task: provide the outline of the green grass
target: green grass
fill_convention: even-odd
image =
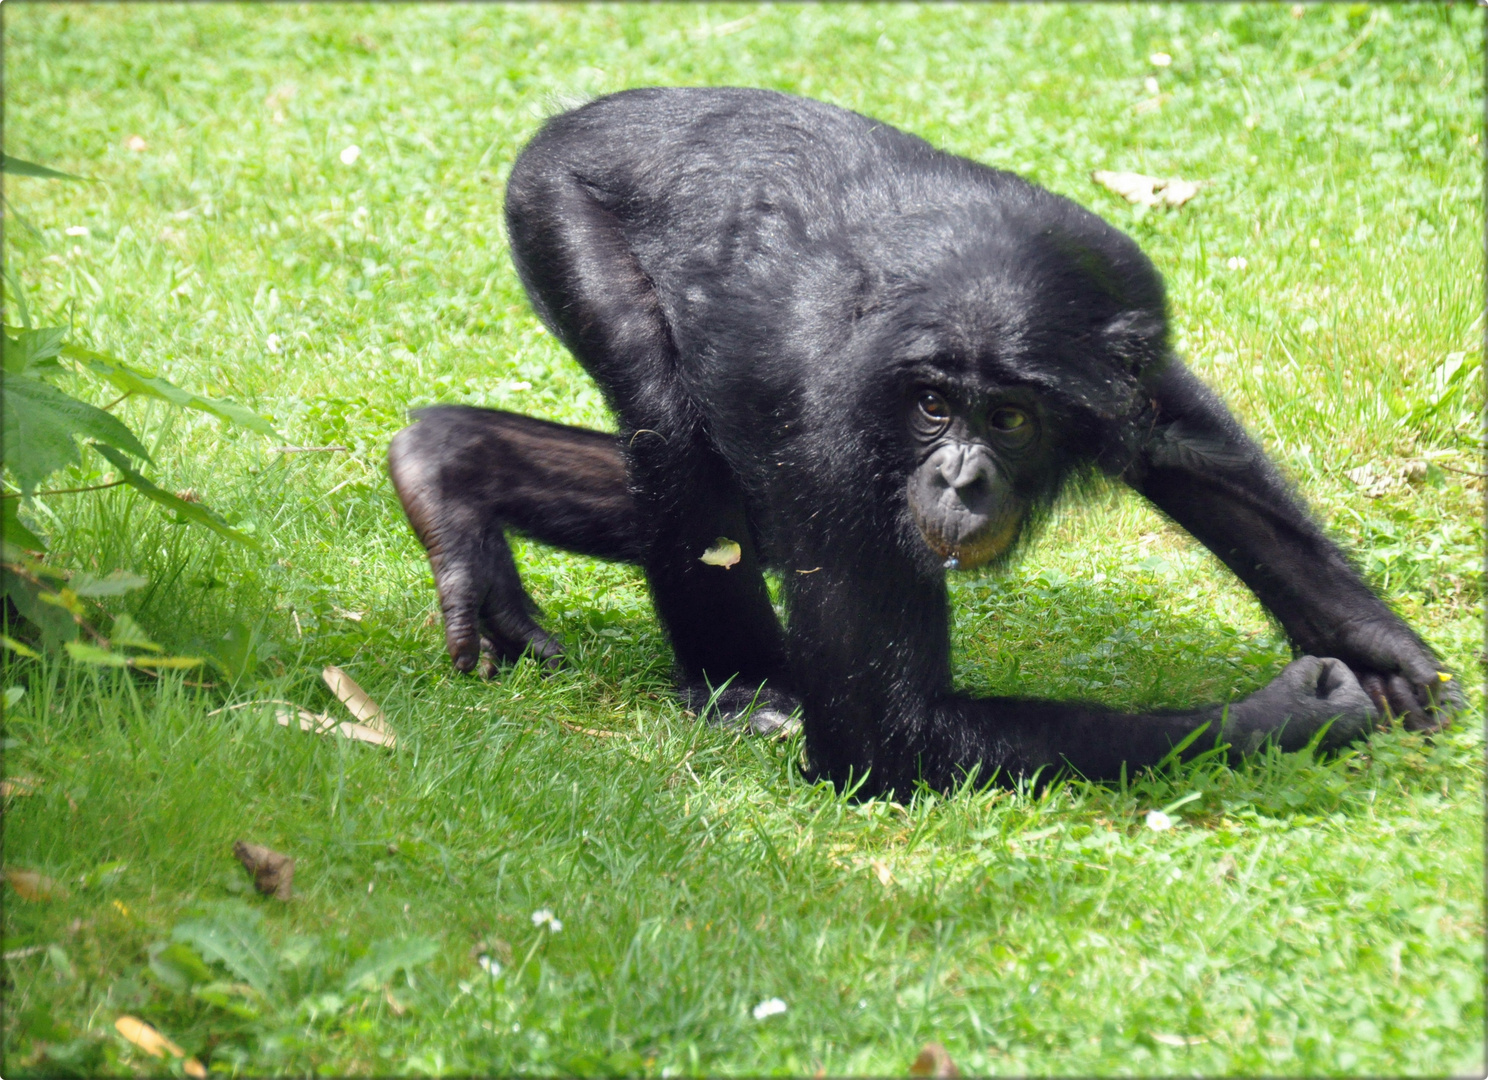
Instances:
[[[36,787],[6,802],[5,866],[44,872],[70,889],[46,902],[5,895],[4,936],[5,961],[5,1075],[165,1071],[113,1032],[119,1014],[143,1017],[217,1072],[894,1073],[934,1039],[969,1073],[1447,1074],[1483,1069],[1482,487],[1478,449],[1482,326],[1482,15],[1447,6],[79,6],[30,3],[5,6],[5,152],[105,181],[94,186],[8,177],[5,266],[38,324],[72,323],[75,339],[271,414],[289,442],[351,451],[283,456],[262,439],[130,401],[118,409],[158,450],[160,483],[194,491],[266,545],[260,554],[172,524],[127,489],[38,500],[25,511],[61,567],[136,570],[153,584],[116,602],[168,648],[222,658],[207,688],[8,657],[4,772]],[[504,247],[499,209],[505,170],[546,113],[601,92],[651,83],[769,85],[850,106],[1068,194],[1133,233],[1167,276],[1180,349],[1260,436],[1367,573],[1463,678],[1473,711],[1434,741],[1395,731],[1336,761],[1274,756],[1235,770],[1204,764],[1127,783],[855,804],[799,778],[798,744],[745,739],[692,724],[668,694],[669,655],[637,573],[525,545],[518,557],[571,662],[551,678],[522,663],[491,684],[454,677],[444,656],[429,572],[383,475],[384,446],[411,406],[455,400],[606,426],[598,392],[530,314]],[[1272,677],[1289,655],[1276,627],[1210,556],[1126,493],[1106,488],[1056,516],[1044,540],[1009,574],[955,580],[957,679],[980,692],[1085,696],[1117,705],[1169,705],[1246,693]],[[335,709],[317,673],[340,663],[380,701],[400,739],[394,752],[278,728],[269,707],[220,708],[275,697]],[[1206,181],[1182,211],[1139,213],[1089,181],[1101,167]],[[240,836],[297,857],[293,902],[259,900],[229,852]],[[1365,464],[1396,478],[1415,460],[1426,476],[1370,496],[1344,474]],[[108,467],[97,458],[51,486],[98,483]],[[1166,832],[1145,827],[1146,814],[1189,797]],[[162,946],[174,937],[210,963],[199,971]],[[789,1009],[757,1022],[750,1010],[775,996]],[[544,907],[564,923],[555,935],[530,919]]]

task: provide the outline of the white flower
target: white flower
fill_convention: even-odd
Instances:
[[[1172,827],[1172,820],[1168,815],[1159,810],[1151,810],[1146,816],[1145,822],[1148,828],[1154,831],[1163,831]]]
[[[353,144],[344,148],[339,155],[341,162],[346,165],[352,165],[357,161],[361,153],[360,149],[357,145]]]
[[[500,964],[487,955],[483,954],[478,957],[478,964],[493,979],[500,976],[502,969]]]
[[[1232,256],[1226,262],[1227,269],[1233,270],[1242,270],[1247,268],[1248,264],[1247,259],[1242,256]]]
[[[1172,56],[1164,52],[1155,52],[1149,56],[1149,63],[1157,67],[1167,67],[1171,65],[1173,60]]]
[[[550,909],[543,908],[533,912],[531,917],[533,925],[539,927],[546,926],[550,933],[556,933],[562,930],[562,923]]]
[[[65,235],[72,237],[85,237],[90,235],[90,231],[86,226],[78,225],[65,228]]]
[[[754,1007],[753,1016],[757,1021],[761,1021],[771,1016],[782,1014],[786,1012],[788,1007],[785,1001],[777,997],[764,1000]]]
[[[266,347],[270,353],[277,354],[281,353],[281,339],[277,333],[270,333],[265,340]]]

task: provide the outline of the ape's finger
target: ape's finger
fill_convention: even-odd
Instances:
[[[1391,715],[1400,719],[1407,730],[1425,730],[1432,726],[1423,699],[1424,695],[1418,695],[1416,690],[1408,680],[1399,675],[1390,675],[1384,678],[1384,692]]]
[[[1386,681],[1384,677],[1374,672],[1358,673],[1358,680],[1363,690],[1367,693],[1382,718],[1377,726],[1381,729],[1388,729],[1392,712],[1387,695]]]
[[[457,670],[468,674],[475,668],[480,652],[479,604],[468,584],[446,580],[437,581],[445,627],[446,648]]]

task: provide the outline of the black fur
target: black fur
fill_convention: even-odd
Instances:
[[[1331,719],[1330,746],[1363,735],[1385,705],[1419,728],[1439,723],[1454,698],[1431,651],[1359,578],[1236,422],[1170,352],[1162,279],[1132,240],[1079,206],[1011,175],[936,150],[918,138],[833,106],[762,90],[644,90],[616,94],[549,120],[513,165],[505,209],[514,259],[539,316],[600,383],[620,423],[618,438],[470,408],[430,410],[393,442],[393,479],[434,565],[457,667],[474,666],[479,635],[497,657],[527,648],[551,658],[558,648],[536,624],[501,533],[507,525],[562,547],[641,564],[676,653],[682,687],[696,699],[725,685],[723,711],[802,706],[810,767],[841,785],[868,776],[865,792],[955,786],[971,768],[1006,781],[1065,764],[1092,778],[1155,762],[1198,727],[1244,752],[1268,738],[1296,749]],[[1254,590],[1306,656],[1258,694],[1230,705],[1134,716],[1084,703],[972,698],[951,689],[944,566],[966,521],[988,521],[975,557],[1005,560],[1070,476],[1092,467],[1125,480],[1200,539]],[[781,572],[789,631],[776,620],[761,571],[768,564]],[[725,569],[699,560],[720,535],[741,545],[740,563]],[[990,511],[979,519],[958,502],[974,478]],[[959,526],[938,529],[941,502],[957,511]],[[927,387],[948,403],[913,411]]]

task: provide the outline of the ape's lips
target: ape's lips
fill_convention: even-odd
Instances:
[[[990,520],[973,515],[963,509],[960,513],[942,511],[938,521],[932,521],[916,512],[915,520],[925,541],[942,559],[955,560],[955,569],[970,570],[990,562],[1010,549],[1017,537],[1023,516],[1018,508],[1006,507],[998,517]],[[967,526],[959,529],[954,527],[959,524]]]

